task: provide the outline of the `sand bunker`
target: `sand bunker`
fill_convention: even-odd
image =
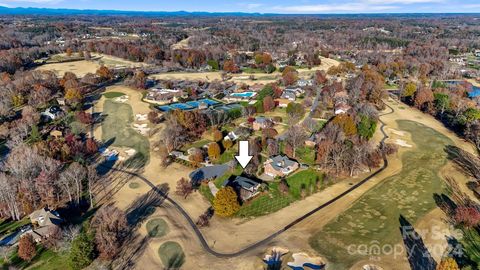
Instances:
[[[276,269],[280,269],[282,262],[282,258],[285,254],[289,253],[289,250],[285,248],[279,247],[273,247],[271,251],[266,253],[263,259],[263,261],[270,267],[268,268]]]
[[[382,270],[384,269],[380,267],[372,264],[367,264],[369,265],[365,265],[361,268],[364,270]]]
[[[287,265],[294,269],[303,269],[303,267],[308,267],[312,269],[322,269],[322,268],[325,264],[322,258],[318,257],[310,257],[308,254],[304,253],[294,253],[292,256],[294,260],[293,262],[288,262]]]
[[[407,147],[409,148],[414,147],[412,145],[408,144],[405,140],[397,139],[393,142],[396,142],[394,143],[402,147]]]
[[[114,98],[114,101],[120,103],[124,103],[128,102],[129,98],[129,96],[128,95],[124,95],[119,97]]]
[[[399,136],[404,136],[407,134],[403,131],[401,131],[391,128],[389,128],[389,130],[390,132]]]
[[[147,114],[136,114],[135,117],[136,121],[146,121],[147,119]]]
[[[127,150],[125,150],[126,155],[130,157],[134,156],[135,155],[137,151],[135,149],[131,149],[131,148]]]
[[[150,130],[150,128],[146,127],[149,125],[145,124],[133,124],[133,129],[143,135],[147,135]]]
[[[107,148],[100,148],[99,151],[99,153],[109,161],[114,161],[119,159],[118,156],[119,152],[115,150],[111,150]]]

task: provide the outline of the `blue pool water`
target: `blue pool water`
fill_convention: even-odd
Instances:
[[[472,86],[472,90],[469,94],[469,97],[472,98],[479,97],[480,95],[480,87],[474,86]],[[462,81],[445,81],[446,84],[452,85],[456,85],[462,83]]]
[[[473,86],[473,88],[472,86],[473,91],[469,93],[469,97],[473,98],[475,97],[479,97],[480,95],[480,87]]]
[[[232,93],[231,96],[238,97],[248,98],[253,96],[257,93],[253,92],[245,92],[241,93]]]
[[[164,112],[177,109],[186,110],[191,110],[199,107],[200,103],[203,102],[210,106],[213,105],[218,104],[219,102],[209,99],[201,99],[203,100],[193,101],[189,101],[185,103],[173,103],[175,104],[157,106],[158,109]]]

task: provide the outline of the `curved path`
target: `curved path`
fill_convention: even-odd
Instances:
[[[236,252],[230,253],[223,253],[213,250],[208,244],[202,233],[195,223],[185,210],[174,200],[162,191],[146,178],[140,174],[134,173],[119,169],[112,168],[112,170],[129,174],[142,180],[166,200],[176,207],[176,208],[185,218],[195,233],[205,251],[217,257],[223,258],[227,258],[239,256],[248,252],[271,241],[279,235],[288,230],[297,224],[311,216],[320,210],[332,204],[358,188],[380,173],[386,169],[388,165],[388,161],[385,155],[383,157],[384,165],[378,170],[364,179],[330,200],[312,210],[291,222],[289,224],[263,239]],[[380,142],[382,145],[388,137],[384,129],[386,125],[380,118],[379,122],[383,125],[379,128],[384,136]],[[394,112],[393,108],[386,104],[385,105],[392,111],[379,115],[382,116],[387,115]]]

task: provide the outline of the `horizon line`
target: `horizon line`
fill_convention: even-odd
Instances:
[[[40,10],[63,11],[95,12],[104,12],[127,13],[144,13],[148,14],[161,13],[184,13],[193,14],[197,13],[208,14],[231,14],[254,15],[277,15],[281,16],[290,15],[305,16],[328,15],[380,15],[384,14],[387,15],[391,14],[398,15],[407,15],[411,14],[428,15],[471,15],[480,14],[478,11],[472,12],[404,12],[400,11],[396,12],[336,12],[314,13],[281,13],[269,12],[265,13],[259,12],[231,11],[199,11],[175,10],[171,11],[165,10],[155,10],[151,11],[145,10],[134,10],[112,9],[87,9],[52,7],[20,7],[22,6],[12,7],[3,4],[0,4],[0,9],[7,10]]]

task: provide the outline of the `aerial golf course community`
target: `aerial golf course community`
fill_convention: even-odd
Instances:
[[[47,9],[0,7],[2,40],[0,54],[0,269],[58,270],[114,269],[365,270],[480,270],[480,22],[476,16],[463,14],[381,15],[285,16],[281,14],[218,13],[173,13]],[[40,7],[44,1],[31,1]]]

